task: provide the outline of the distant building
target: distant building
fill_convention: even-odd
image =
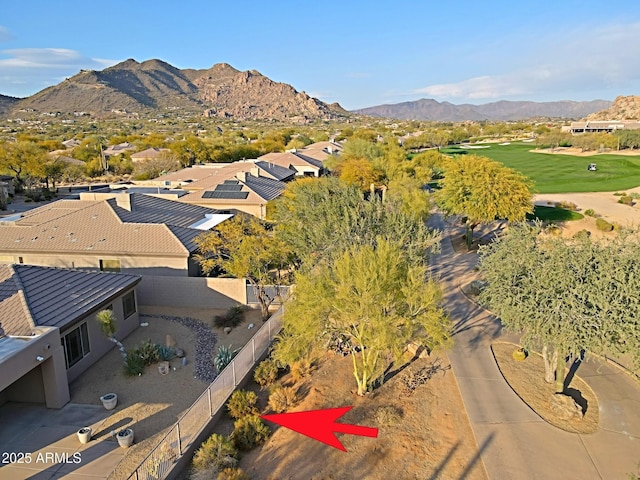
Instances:
[[[166,148],[150,148],[130,155],[133,163],[137,162],[157,159],[162,158],[166,158],[172,154],[171,150]]]
[[[610,133],[619,130],[635,130],[640,129],[640,121],[624,120],[619,121],[613,120],[608,120],[606,121],[590,121],[572,122],[569,129],[572,134],[590,133],[605,132]]]

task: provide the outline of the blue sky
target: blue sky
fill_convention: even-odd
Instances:
[[[335,1],[165,1],[112,0],[101,2],[67,0],[15,0],[2,6],[0,17],[0,94],[25,97],[77,73],[81,69],[101,69],[132,57],[139,61],[158,58],[180,68],[203,69],[224,61],[241,70],[255,69],[274,80],[288,83],[326,102],[338,102],[348,109],[427,98],[456,103],[480,104],[498,100],[531,100],[536,101],[613,99],[618,95],[640,94],[640,2],[636,0],[596,1],[589,0],[489,1]]]

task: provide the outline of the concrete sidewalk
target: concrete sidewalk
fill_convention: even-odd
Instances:
[[[99,480],[106,479],[126,454],[126,449],[120,448],[116,440],[100,427],[111,413],[100,406],[69,403],[59,410],[53,410],[35,404],[9,403],[0,407],[0,479],[5,480],[19,480],[88,479]],[[84,426],[92,426],[92,440],[87,444],[81,445],[75,433]]]
[[[584,362],[576,373],[587,382],[598,397],[600,408],[600,428],[596,433],[588,435],[569,433],[552,426],[540,418],[511,390],[498,369],[490,348],[491,343],[496,340],[517,341],[517,337],[503,333],[498,319],[468,299],[459,288],[476,264],[476,253],[455,253],[448,235],[447,225],[439,214],[430,216],[429,226],[443,231],[442,252],[432,257],[432,273],[441,279],[445,305],[454,323],[454,346],[449,356],[480,451],[481,457],[490,479],[627,479],[630,472],[637,472],[640,459],[640,385],[620,369],[606,363]]]

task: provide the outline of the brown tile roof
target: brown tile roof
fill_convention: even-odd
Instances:
[[[61,200],[26,213],[24,217],[14,222],[0,222],[0,252],[66,252],[127,254],[185,256],[194,251],[192,239],[183,233],[178,237],[163,221],[172,221],[180,227],[186,228],[185,224],[178,219],[179,215],[162,215],[156,211],[155,217],[150,217],[146,221],[158,223],[144,223],[142,216],[135,218],[135,212],[127,212],[115,207],[115,200],[93,201]],[[147,202],[147,198],[153,198],[158,203],[169,202],[178,204],[178,209],[199,209],[203,212],[196,216],[186,215],[187,222],[191,224],[205,217],[205,213],[216,213],[204,207],[186,206],[180,203],[132,193],[140,204]],[[193,231],[193,238],[202,232],[194,229],[187,229]]]
[[[17,335],[26,336],[31,335],[35,326],[51,326],[62,328],[104,305],[120,294],[136,285],[140,280],[140,276],[101,272],[92,272],[25,265],[0,265],[0,320],[7,335]]]

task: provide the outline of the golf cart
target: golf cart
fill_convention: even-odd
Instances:
[[[593,163],[590,163],[587,168],[589,172],[590,171],[596,171],[597,169],[597,164]]]

